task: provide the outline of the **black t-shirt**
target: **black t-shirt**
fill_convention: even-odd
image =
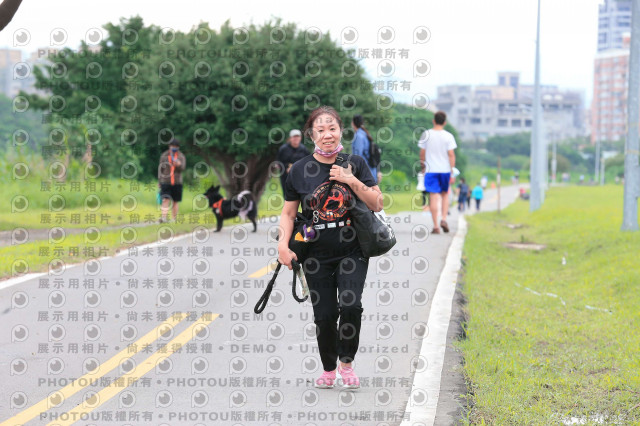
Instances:
[[[464,183],[457,184],[460,191],[459,197],[461,198],[465,198],[468,196],[469,188],[468,184]]]
[[[277,156],[277,160],[282,163],[283,169],[283,173],[285,180],[287,175],[287,168],[289,164],[292,164],[308,155],[309,155],[309,151],[304,145],[300,144],[297,148],[293,148],[289,143],[286,143],[279,148]]]
[[[323,207],[318,209],[317,218],[314,227],[319,234],[318,239],[311,244],[310,251],[315,257],[326,257],[339,256],[350,252],[359,246],[351,220],[351,214],[347,208],[353,200],[354,194],[347,184],[335,181],[330,194],[327,198]],[[309,219],[313,219],[313,209],[323,198],[330,183],[329,172],[333,164],[321,163],[311,154],[294,163],[287,178],[285,185],[285,201],[300,201],[303,215]],[[355,177],[368,187],[374,187],[376,183],[364,158],[352,154],[350,161]],[[348,154],[338,154],[346,159]]]

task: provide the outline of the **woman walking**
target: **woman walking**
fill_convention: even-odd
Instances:
[[[303,264],[313,307],[319,353],[324,371],[314,384],[319,388],[332,388],[336,381],[336,367],[345,389],[357,389],[360,385],[352,364],[359,346],[359,338],[363,308],[361,298],[370,259],[364,256],[358,242],[348,208],[356,196],[372,210],[379,211],[383,208],[382,195],[364,158],[352,154],[348,167],[334,164],[339,153],[343,148],[341,141],[343,124],[335,108],[323,106],[312,111],[304,127],[303,134],[311,138],[315,146],[314,153],[294,163],[285,184],[285,201],[280,222],[281,232],[278,246],[279,262],[291,268],[291,260],[298,257],[287,247],[299,205],[306,219],[313,219],[314,229],[318,234],[310,244],[309,251]],[[332,180],[334,184],[323,205],[318,205],[323,199]]]
[[[481,183],[478,183],[473,189],[471,195],[471,197],[475,200],[476,206],[476,211],[479,211],[480,209],[481,200],[483,199],[483,189]]]
[[[458,186],[458,211],[464,212],[465,208],[465,204],[467,203],[467,199],[470,190],[469,186],[466,182],[465,178],[461,177]]]
[[[371,143],[373,139],[371,135],[364,125],[364,119],[362,115],[357,114],[353,117],[351,125],[355,132],[354,139],[352,145],[352,154],[363,157],[366,161],[367,165],[369,165],[371,156]],[[379,181],[377,168],[369,166],[370,171],[376,182]]]

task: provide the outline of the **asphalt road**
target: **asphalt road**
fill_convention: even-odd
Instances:
[[[0,317],[4,328],[0,334],[0,366],[4,383],[0,390],[0,425],[71,424],[185,425],[236,424],[323,424],[394,425],[411,416],[411,410],[405,410],[415,372],[424,370],[429,361],[418,357],[423,338],[429,333],[427,321],[431,301],[457,221],[457,211],[450,216],[451,234],[429,235],[430,218],[422,212],[393,214],[392,223],[399,243],[388,255],[371,259],[363,299],[364,309],[359,351],[353,364],[363,387],[354,393],[337,387],[327,390],[315,389],[312,382],[322,371],[316,344],[311,303],[298,304],[291,296],[291,271],[280,272],[268,306],[261,315],[254,315],[253,308],[271,276],[269,265],[276,260],[277,217],[260,220],[257,233],[250,233],[250,224],[234,224],[215,234],[205,227],[190,235],[175,237],[165,231],[162,241],[127,252],[112,258],[95,260],[18,282],[0,282]],[[483,210],[492,208],[492,191],[487,191]],[[510,188],[508,197],[514,198],[518,188]],[[416,408],[426,401],[414,401]]]

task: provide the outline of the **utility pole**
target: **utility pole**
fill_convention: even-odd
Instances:
[[[556,184],[557,170],[557,143],[556,139],[554,139],[552,149],[552,164],[551,162],[552,170],[552,177],[551,175],[552,184]]]
[[[541,153],[542,143],[541,139],[542,135],[541,116],[540,79],[540,0],[538,0],[537,29],[535,66],[535,86],[533,104],[533,118],[531,138],[531,149],[530,158],[531,156],[530,177],[531,182],[530,189],[530,212],[540,209],[543,199],[543,184],[542,179],[545,179],[541,173],[544,169],[544,164],[540,164],[544,157]]]
[[[600,165],[600,185],[604,185],[605,183],[605,160],[604,156],[601,156]]]
[[[600,140],[596,140],[595,157],[595,165],[594,182],[598,183],[599,179],[600,158]]]
[[[640,177],[639,154],[640,148],[639,135],[640,101],[640,0],[632,0],[632,23],[628,77],[627,136],[625,147],[625,176],[623,222],[621,230],[638,231],[638,198],[640,194]]]
[[[500,203],[501,177],[501,158],[502,157],[498,156],[497,163],[497,175],[496,179],[497,183],[497,212],[500,213]]]
[[[547,140],[550,135],[546,134],[546,129],[539,132],[541,136],[540,143],[541,159],[540,163],[542,170],[541,169],[542,184],[543,182],[541,193],[541,202],[543,205],[545,198],[547,188],[548,190],[550,178],[549,173],[549,152]],[[541,101],[541,121],[540,128],[544,129],[544,106]]]

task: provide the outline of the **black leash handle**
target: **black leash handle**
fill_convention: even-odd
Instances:
[[[263,294],[260,298],[254,308],[254,313],[259,314],[264,310],[267,304],[278,274],[282,265],[279,261],[273,276],[269,282]]]
[[[273,276],[269,282],[264,292],[256,304],[254,308],[254,313],[259,314],[265,309],[274,286],[278,274],[282,265],[278,260],[277,265]],[[306,296],[303,298],[299,298],[296,293],[296,273],[300,268],[300,264],[294,259],[292,259],[292,267],[294,271],[293,277],[292,294],[295,300],[301,303],[307,300],[308,296]]]

